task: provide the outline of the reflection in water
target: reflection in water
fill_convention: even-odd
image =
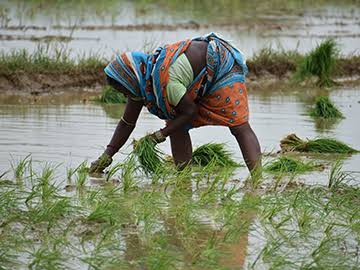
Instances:
[[[9,166],[10,153],[16,158],[24,157],[31,152],[34,160],[50,161],[63,164],[64,168],[75,167],[86,159],[90,161],[99,155],[108,143],[124,109],[124,105],[109,105],[103,106],[94,103],[80,104],[66,105],[43,105],[39,104],[31,105],[0,105],[0,171],[7,170]],[[301,138],[312,138],[322,136],[333,137],[349,144],[356,149],[360,149],[360,128],[357,124],[356,115],[360,114],[360,90],[339,89],[331,93],[331,98],[344,114],[345,118],[330,129],[323,129],[320,134],[313,120],[307,113],[307,106],[295,96],[282,93],[278,95],[274,92],[265,98],[252,92],[249,98],[251,123],[260,141],[263,151],[267,152],[279,149],[279,141],[285,136],[291,133],[295,133]],[[194,147],[207,142],[218,142],[225,143],[234,154],[234,159],[242,159],[238,146],[227,128],[219,127],[203,127],[190,131]],[[132,138],[139,138],[148,132],[154,131],[164,126],[164,122],[149,114],[146,109],[143,109],[137,125],[129,141],[115,157],[115,161],[121,161],[124,157],[123,153],[128,153],[132,148],[128,146]],[[345,168],[358,171],[359,155],[354,155],[345,162]],[[166,153],[170,153],[169,139],[159,147]],[[239,177],[248,175],[244,168],[239,170]],[[324,181],[328,177],[324,174]]]
[[[125,108],[125,104],[100,104],[102,108],[108,117],[114,119],[120,120],[124,112]]]
[[[314,119],[315,129],[316,127],[317,132],[321,133],[336,128],[341,120],[342,119]]]

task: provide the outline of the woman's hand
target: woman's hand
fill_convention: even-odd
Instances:
[[[156,144],[164,142],[166,139],[167,138],[163,135],[161,130],[159,130],[155,132],[146,136],[150,137]]]
[[[112,157],[107,154],[108,153],[103,153],[96,161],[92,162],[90,167],[89,172],[90,174],[97,173],[103,173],[103,170],[109,166],[112,162]]]

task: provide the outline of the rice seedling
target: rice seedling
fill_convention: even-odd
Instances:
[[[88,176],[88,171],[87,162],[85,161],[78,166],[76,170],[77,174],[76,184],[77,188],[79,188],[83,187],[85,183]]]
[[[300,65],[297,74],[297,76],[301,81],[310,76],[317,76],[318,78],[317,84],[321,87],[328,87],[333,86],[334,82],[331,78],[332,72],[334,67],[336,63],[336,58],[338,55],[338,50],[336,42],[332,39],[328,39],[319,45],[312,51],[306,56]]]
[[[162,151],[159,150],[155,142],[149,136],[145,136],[145,137],[133,142],[134,148],[133,153],[137,158],[140,164],[141,169],[148,175],[155,174],[163,171],[164,160]]]
[[[112,104],[126,103],[127,99],[122,93],[116,90],[111,86],[107,85],[102,90],[101,96],[94,100],[101,103]]]
[[[323,119],[340,118],[344,118],[342,113],[341,112],[331,101],[328,97],[324,96],[320,96],[316,98],[315,102],[315,106],[314,108],[310,110],[310,115],[314,117],[325,118]]]
[[[282,156],[277,159],[272,161],[266,166],[264,168],[265,171],[277,174],[288,173],[301,173],[314,170],[320,167],[316,165],[311,162],[304,162],[289,157],[283,156]]]
[[[324,153],[330,153],[349,154],[358,153],[359,151],[353,148],[342,142],[332,138],[322,138],[302,140],[295,134],[291,134],[283,138],[280,142],[280,146],[283,152],[296,151],[301,152]]]
[[[61,252],[58,250],[50,250],[46,247],[42,247],[37,250],[36,251],[31,253],[32,259],[28,266],[29,269],[39,270],[42,269],[50,269],[48,270],[57,269],[67,269],[67,267],[65,266],[63,258]]]
[[[123,190],[125,193],[132,190],[136,189],[136,185],[135,176],[134,174],[136,170],[135,158],[134,156],[130,156],[122,165],[121,180],[123,186]]]
[[[210,163],[217,167],[237,167],[241,166],[232,159],[232,154],[225,149],[225,145],[220,143],[208,143],[201,146],[197,147],[193,153],[193,158],[192,156],[193,163],[199,166],[206,166]]]
[[[106,173],[106,181],[108,181],[122,168],[123,164],[119,163],[118,163],[114,165],[109,168]]]
[[[15,178],[16,179],[18,180],[23,178],[27,167],[29,165],[31,158],[31,153],[24,158],[25,159],[20,159],[17,163],[16,165],[14,161],[11,162],[11,166],[13,170]]]
[[[332,166],[329,175],[328,188],[330,188],[332,190],[336,190],[345,184],[350,180],[351,174],[352,173],[342,171],[342,166],[343,164],[341,160],[337,160]]]

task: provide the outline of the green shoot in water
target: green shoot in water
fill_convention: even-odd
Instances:
[[[87,162],[85,161],[81,163],[76,170],[77,174],[76,184],[77,188],[79,188],[83,187],[85,183],[88,176],[88,171]]]
[[[315,103],[315,107],[310,111],[310,115],[314,117],[325,118],[323,119],[336,118],[344,118],[343,115],[339,109],[333,104],[329,98],[324,96],[319,96],[321,97],[317,97]]]
[[[11,166],[14,172],[14,175],[16,179],[21,179],[23,178],[27,167],[31,162],[31,156],[29,153],[24,159],[20,159],[17,163],[16,165],[14,161],[12,163],[11,161]]]
[[[318,78],[317,84],[321,87],[331,87],[334,83],[331,78],[332,72],[336,63],[336,58],[338,54],[338,50],[336,42],[332,39],[328,39],[319,45],[305,57],[303,61],[300,65],[297,75],[299,79],[303,80],[307,77],[312,76],[317,76]]]
[[[343,163],[339,160],[337,160],[333,165],[331,168],[329,176],[328,188],[335,190],[337,189],[346,183],[350,178],[351,174],[347,172],[342,171],[342,167]]]
[[[309,138],[305,141],[301,139],[295,134],[290,134],[281,140],[280,145],[283,152],[294,151],[302,152],[325,153],[331,153],[350,154],[360,152],[357,150],[352,148],[346,144],[335,139],[329,138],[319,138],[311,140]]]
[[[271,162],[266,166],[265,166],[264,170],[273,173],[301,173],[303,172],[315,170],[318,166],[310,162],[304,162],[291,158],[284,156],[282,156],[277,159]]]
[[[211,163],[215,166],[218,167],[239,167],[240,165],[233,160],[231,156],[233,155],[225,149],[224,144],[218,143],[208,143],[201,146],[197,147],[193,153],[193,163],[200,166],[206,166]]]

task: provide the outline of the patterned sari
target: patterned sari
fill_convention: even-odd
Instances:
[[[248,121],[249,115],[245,77],[248,71],[243,54],[227,42],[212,33],[206,36],[194,39],[192,40],[204,41],[208,42],[206,65],[194,80],[187,90],[187,95],[198,105],[199,113],[186,129],[208,125],[235,126],[240,125]],[[135,96],[143,98],[144,102],[150,113],[157,115],[160,119],[171,120],[177,116],[173,106],[169,104],[167,97],[166,87],[169,80],[169,67],[177,58],[181,54],[187,49],[191,42],[191,39],[157,48],[153,54],[146,54],[138,52],[126,53],[116,57],[104,70],[107,75],[120,83]]]

